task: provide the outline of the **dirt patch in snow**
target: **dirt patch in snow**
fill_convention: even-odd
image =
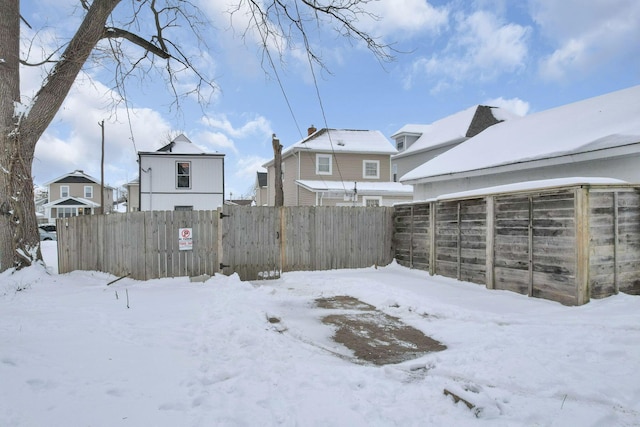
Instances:
[[[336,327],[334,340],[350,349],[359,360],[377,365],[393,364],[416,358],[430,352],[446,350],[446,346],[435,340],[425,335],[420,331],[403,323],[397,318],[386,314],[378,310],[373,306],[350,296],[336,296],[328,298],[320,298],[315,300],[316,306],[323,309],[339,310],[339,314],[332,314],[322,317],[322,323]]]

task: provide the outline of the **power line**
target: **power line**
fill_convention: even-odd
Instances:
[[[296,8],[296,12],[300,23],[300,28],[304,43],[308,61],[314,84],[319,105],[325,126],[327,130],[327,136],[330,144],[332,155],[335,160],[337,170],[345,193],[347,192],[338,162],[338,158],[336,157],[330,130],[328,124],[321,96],[310,53],[310,45],[306,33],[302,27],[302,21],[299,10],[298,3],[294,2]]]

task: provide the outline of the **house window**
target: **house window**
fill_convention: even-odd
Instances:
[[[332,175],[332,158],[330,154],[316,154],[316,174],[321,175]]]
[[[193,211],[193,206],[174,206],[174,210],[177,211]]]
[[[402,136],[396,139],[396,147],[398,151],[403,151],[405,147],[405,138],[406,137]]]
[[[93,198],[93,186],[84,186],[84,198],[90,199]]]
[[[363,160],[363,178],[368,179],[379,179],[379,170],[380,162],[376,160]]]
[[[60,197],[62,198],[69,197],[69,186],[65,185],[64,185],[60,187]]]
[[[191,162],[177,162],[177,188],[191,188],[190,171]]]
[[[397,164],[393,164],[392,166],[393,182],[397,182],[397,178],[398,170]]]
[[[66,207],[64,208],[60,207],[58,208],[57,209],[57,217],[59,218],[63,218],[75,216],[77,215],[77,210],[76,208]]]
[[[379,207],[381,204],[381,197],[365,197],[367,196],[363,197],[363,205],[366,207]]]

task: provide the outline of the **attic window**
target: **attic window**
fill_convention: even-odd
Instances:
[[[400,151],[404,150],[405,146],[405,137],[403,136],[396,139],[396,147],[398,151]]]
[[[191,162],[177,162],[177,188],[191,188],[190,175],[190,170]]]

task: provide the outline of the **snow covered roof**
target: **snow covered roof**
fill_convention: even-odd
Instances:
[[[374,130],[364,130],[330,129],[324,128],[314,132],[305,138],[283,150],[282,155],[283,158],[301,150],[323,152],[346,153],[381,154],[394,154],[398,152],[391,143],[380,131]],[[265,167],[273,163],[273,158],[269,162],[265,163]]]
[[[406,125],[392,135],[391,138],[406,134],[421,135],[415,142],[393,158],[400,158],[421,151],[432,149],[460,141],[472,136],[498,122],[512,119],[518,117],[508,111],[498,107],[492,107],[476,105],[467,109],[446,117],[427,125],[411,124]]]
[[[406,185],[396,182],[357,182],[355,185],[359,194],[394,194],[411,196],[414,188],[410,185]],[[296,180],[296,184],[312,192],[333,191],[351,191],[354,187],[354,181],[332,181],[310,180]]]
[[[445,175],[464,173],[494,167],[516,164],[520,167],[527,168],[520,163],[601,150],[631,144],[640,143],[640,85],[630,88],[503,122],[493,126],[402,176],[401,181],[413,184],[428,181],[432,178]]]
[[[204,151],[191,142],[184,134],[181,134],[168,144],[157,150],[157,152],[165,152],[175,154],[204,154]]]
[[[47,186],[56,183],[93,183],[100,184],[100,181],[93,177],[85,173],[81,170],[76,170],[72,172],[65,174],[50,181],[42,185]]]

